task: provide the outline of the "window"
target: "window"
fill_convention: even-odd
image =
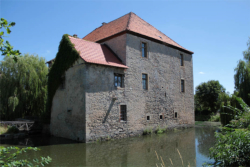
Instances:
[[[184,66],[183,56],[184,55],[180,54],[180,66]]]
[[[148,89],[148,75],[146,74],[142,74],[142,81],[143,89],[146,90]]]
[[[177,113],[176,111],[174,117],[177,118]]]
[[[164,116],[160,115],[160,119],[163,119],[163,117]]]
[[[185,81],[183,80],[181,80],[181,92],[185,92]]]
[[[150,120],[150,116],[147,116],[147,120]]]
[[[124,87],[124,75],[122,74],[114,74],[114,86],[117,87]]]
[[[120,121],[126,121],[127,114],[126,113],[126,105],[120,105]]]
[[[147,44],[143,42],[141,44],[141,49],[142,57],[143,57],[147,58]]]

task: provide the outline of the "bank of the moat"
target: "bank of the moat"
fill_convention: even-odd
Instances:
[[[22,155],[26,158],[28,157],[31,159],[35,157],[46,156],[50,156],[52,159],[52,163],[48,166],[145,166],[143,167],[152,166],[156,166],[156,162],[160,166],[161,161],[157,159],[155,151],[161,156],[166,166],[171,165],[170,158],[175,166],[182,166],[182,162],[178,153],[177,148],[180,152],[185,166],[189,165],[201,167],[204,162],[209,161],[208,155],[209,153],[209,148],[212,147],[215,141],[214,134],[216,127],[197,127],[192,128],[171,130],[166,133],[158,135],[156,134],[144,136],[133,137],[116,140],[112,140],[103,142],[87,143],[77,143],[73,141],[61,138],[51,137],[42,137],[40,136],[23,139],[22,140],[2,141],[1,145],[5,146],[16,145],[28,145],[40,147],[41,151],[37,152],[32,152]]]

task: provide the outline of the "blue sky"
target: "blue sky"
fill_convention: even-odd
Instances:
[[[19,0],[0,0],[0,16],[10,21],[16,22],[15,26],[11,28],[12,32],[6,39],[17,49],[22,53],[37,54],[47,60],[53,59],[57,52],[59,44],[63,34],[77,35],[82,38],[96,28],[100,26],[102,22],[109,22],[130,12],[133,12],[162,32],[187,49],[193,51],[194,79],[194,88],[201,83],[211,80],[218,80],[231,94],[234,90],[234,70],[238,60],[243,58],[242,52],[247,49],[246,44],[250,35],[250,4],[249,0],[175,0],[131,0],[125,1],[121,0],[105,1],[101,0],[87,1],[74,0],[70,1],[62,0],[32,0],[27,1]],[[1,61],[4,56],[0,56]]]

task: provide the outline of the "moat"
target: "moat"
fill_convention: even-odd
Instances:
[[[52,162],[47,166],[124,166],[138,166],[151,167],[156,165],[157,163],[159,167],[161,162],[160,155],[166,166],[171,166],[171,160],[174,166],[182,166],[182,161],[183,159],[184,166],[188,166],[188,165],[201,167],[204,162],[213,162],[209,158],[209,148],[213,146],[215,141],[214,133],[217,129],[214,127],[197,127],[193,128],[175,130],[162,134],[157,134],[113,140],[103,142],[87,143],[77,143],[71,140],[61,138],[44,136],[35,136],[23,139],[15,140],[1,141],[1,146],[32,146],[40,148],[42,150],[35,152],[28,152],[20,158],[30,159],[42,156],[49,156],[52,158]],[[178,150],[183,158],[181,159]],[[159,159],[157,159],[156,152],[157,152]]]

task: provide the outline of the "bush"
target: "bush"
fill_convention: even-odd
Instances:
[[[231,110],[236,114],[231,116],[235,119],[229,122],[231,123],[222,128],[222,133],[217,133],[215,134],[217,141],[214,147],[210,148],[210,158],[214,158],[216,162],[212,165],[221,166],[249,166],[250,164],[250,107],[245,104],[241,98],[236,98],[243,110],[230,106],[225,107]]]
[[[248,164],[250,160],[250,134],[249,130],[245,129],[237,129],[232,132],[228,130],[225,134],[217,133],[216,132],[216,136],[217,142],[213,148],[210,148],[210,157],[215,159],[215,162],[216,160],[218,166],[249,166]]]
[[[19,129],[17,127],[13,126],[8,126],[8,129],[6,133],[9,134],[14,134],[19,132]]]
[[[219,122],[220,120],[220,114],[215,114],[217,115],[213,114],[209,117],[211,118],[207,121],[215,122]]]
[[[18,167],[25,166],[33,167],[34,166],[39,167],[41,163],[41,166],[43,166],[50,163],[52,160],[49,156],[47,157],[41,157],[41,160],[35,159],[33,159],[33,162],[31,162],[25,159],[23,160],[17,159],[18,155],[26,152],[29,150],[38,151],[39,149],[35,147],[34,149],[33,147],[21,148],[21,149],[17,147],[6,147],[0,146],[0,166],[14,166]]]

